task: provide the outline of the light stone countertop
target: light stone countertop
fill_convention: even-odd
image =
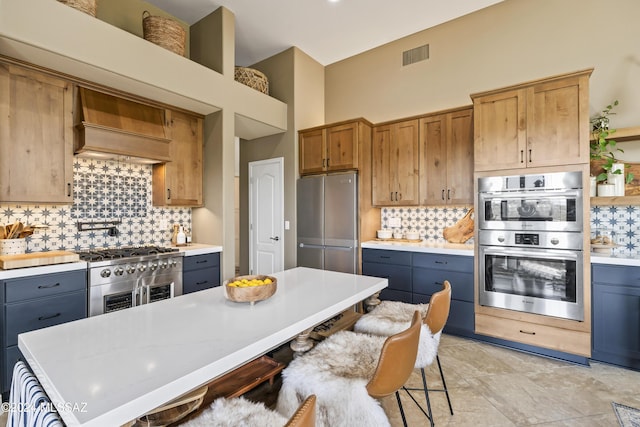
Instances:
[[[65,263],[34,267],[29,267],[6,270],[0,270],[0,280],[18,278],[39,275],[57,273],[78,270],[87,270],[87,263],[84,261],[79,261],[77,262]]]
[[[212,253],[222,252],[223,249],[222,246],[211,245],[205,244],[193,243],[186,246],[173,246],[178,248],[179,252],[183,253],[185,257],[188,256],[200,255]]]
[[[86,411],[60,411],[67,426],[116,426],[121,425],[261,355],[372,295],[388,286],[387,279],[299,267],[272,274],[277,280],[277,292],[271,297],[254,305],[227,301],[222,286],[157,302],[25,333],[19,335],[19,348],[57,409],[76,403]]]
[[[434,243],[418,242],[414,243],[393,241],[394,240],[373,240],[371,241],[364,242],[360,245],[363,248],[404,251],[428,253],[433,253],[453,255],[474,256],[474,244]]]

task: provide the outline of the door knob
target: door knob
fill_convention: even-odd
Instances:
[[[277,236],[275,237],[270,237],[270,239],[275,241],[279,241],[279,237]]]

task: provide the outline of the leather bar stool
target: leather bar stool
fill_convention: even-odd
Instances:
[[[413,371],[417,354],[421,323],[420,312],[415,312],[412,322],[407,329],[388,337],[375,336],[347,331],[340,331],[330,336],[308,352],[294,359],[282,372],[282,386],[278,397],[277,410],[283,414],[290,414],[300,402],[300,396],[314,393],[317,397],[317,425],[330,427],[375,426],[390,426],[388,418],[377,399],[395,394],[405,427],[406,420],[398,391],[406,382]]]
[[[411,304],[394,301],[384,301],[369,313],[362,316],[354,326],[354,331],[384,336],[389,336],[407,327],[411,319],[411,313],[418,309],[423,315],[423,326],[421,330],[419,347],[415,367],[421,370],[423,385],[422,389],[402,387],[428,418],[432,427],[434,423],[429,396],[429,392],[444,392],[446,396],[451,415],[454,414],[439,357],[437,352],[442,330],[446,323],[449,314],[451,297],[451,284],[445,280],[442,289],[431,296],[429,304]],[[431,365],[436,360],[443,385],[443,389],[428,389],[425,368]],[[426,413],[409,391],[424,390],[427,407]]]

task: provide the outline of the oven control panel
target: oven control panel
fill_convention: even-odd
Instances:
[[[478,241],[479,245],[488,246],[513,247],[519,247],[541,249],[583,250],[583,234],[576,232],[519,232],[511,230],[479,230],[478,235]]]
[[[539,235],[538,233],[515,233],[515,244],[520,245],[528,245],[539,246],[540,242]]]

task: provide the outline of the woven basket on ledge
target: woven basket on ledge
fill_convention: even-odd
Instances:
[[[268,80],[265,74],[255,69],[243,67],[235,66],[235,80],[265,94],[269,95],[269,87]]]
[[[185,51],[186,33],[184,28],[176,21],[169,18],[158,16],[153,16],[147,11],[143,11],[143,38],[149,41],[184,57]]]
[[[96,16],[96,11],[97,7],[96,0],[57,0],[60,2],[90,15],[94,17]]]

